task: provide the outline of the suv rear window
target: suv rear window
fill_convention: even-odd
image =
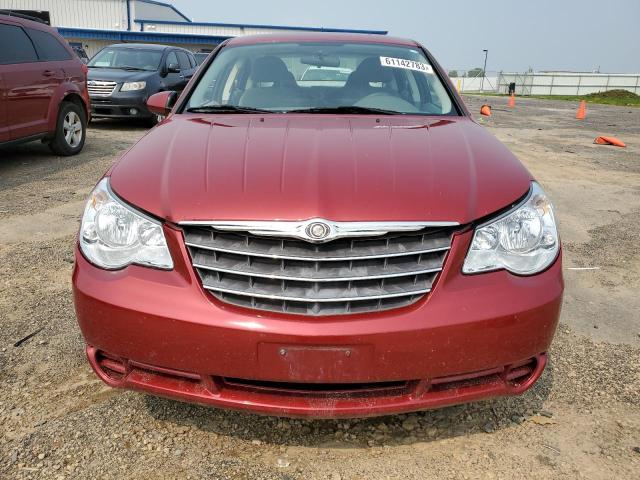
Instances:
[[[34,62],[38,61],[37,54],[32,42],[22,28],[14,25],[0,24],[0,45],[3,45],[0,49],[0,64],[8,64]]]
[[[39,56],[40,60],[47,61],[58,61],[71,59],[72,56],[56,37],[44,31],[32,29],[27,29],[29,35],[33,41]]]

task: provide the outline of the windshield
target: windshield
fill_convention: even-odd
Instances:
[[[162,56],[162,52],[147,49],[125,48],[105,48],[93,57],[88,64],[89,67],[139,70],[154,71],[158,69]]]
[[[278,43],[249,45],[224,48],[210,65],[196,86],[186,106],[186,111],[213,111],[216,107],[227,106],[227,111],[244,112],[254,109],[270,112],[286,112],[312,110],[311,114],[334,110],[352,113],[367,113],[367,109],[403,114],[434,115],[457,114],[450,97],[428,60],[419,48],[380,44],[356,43],[315,43]]]

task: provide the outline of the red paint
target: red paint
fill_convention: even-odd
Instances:
[[[271,220],[276,219],[297,220],[321,216],[335,221],[412,220],[455,221],[464,224],[502,208],[526,194],[532,177],[516,158],[494,137],[468,117],[387,116],[378,119],[374,116],[298,115],[173,115],[143,138],[111,172],[112,189],[133,204],[171,222],[190,220]]]
[[[0,64],[0,142],[20,140],[39,135],[51,135],[55,131],[59,108],[62,101],[74,95],[81,101],[89,119],[89,99],[86,81],[87,77],[86,68],[65,40],[52,28],[44,24],[15,17],[0,15],[0,24],[20,27],[27,35],[28,29],[43,31],[56,37],[71,56],[69,60],[51,61],[39,60],[8,64]]]
[[[521,394],[537,381],[545,368],[547,360],[546,354],[541,354],[526,361],[482,371],[476,371],[461,375],[435,378],[431,381],[418,380],[390,386],[375,384],[362,388],[349,386],[335,390],[301,389],[279,384],[259,385],[252,382],[207,375],[201,375],[164,368],[116,357],[105,357],[103,352],[91,346],[87,346],[87,357],[96,374],[106,383],[115,388],[125,388],[145,391],[155,395],[223,408],[230,408],[264,414],[312,418],[348,418],[392,414],[452,405],[495,397]]]
[[[421,220],[471,222],[511,205],[527,192],[532,177],[506,148],[468,117],[456,117],[366,116],[306,115],[228,115],[172,114],[131,149],[110,172],[112,189],[130,203],[168,221],[164,229],[176,268],[168,272],[133,265],[118,272],[95,268],[77,251],[73,280],[76,311],[91,364],[101,378],[111,386],[138,389],[178,399],[269,414],[317,417],[369,416],[437,407],[501,395],[519,394],[531,386],[541,374],[560,313],[563,287],[561,258],[540,274],[523,278],[504,271],[465,276],[460,271],[472,237],[473,228],[464,228],[455,236],[444,269],[431,292],[413,305],[383,312],[326,317],[306,317],[246,309],[220,302],[201,287],[175,222],[183,220],[287,220],[323,217],[338,221],[361,220]],[[387,388],[379,387],[380,382],[398,382]],[[232,42],[252,41],[242,37]]]
[[[146,104],[150,111],[153,113],[164,116],[168,115],[171,111],[171,108],[167,106],[169,100],[175,93],[171,91],[164,91],[153,94],[149,97]]]

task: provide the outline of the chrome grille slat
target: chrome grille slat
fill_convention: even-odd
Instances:
[[[241,231],[217,230],[214,226],[183,224],[183,231],[192,262],[204,288],[221,301],[248,308],[309,316],[354,314],[386,310],[412,304],[432,290],[450,248],[455,226],[426,227],[416,231],[391,231],[383,235],[339,238],[322,243],[312,243],[304,239],[260,235]]]
[[[319,271],[320,261],[289,260],[280,258],[253,257],[242,254],[235,254],[204,250],[193,249],[195,252],[192,258],[192,262],[205,269],[233,270],[239,273],[250,273],[260,276],[284,275],[294,277],[303,277],[312,279],[329,277],[336,278],[388,275],[396,273],[406,274],[413,271],[441,268],[442,261],[447,251],[434,252],[423,258],[422,254],[415,254],[386,258],[381,262],[379,258],[368,258],[359,260],[347,259],[340,261],[323,262],[322,271]]]
[[[91,97],[107,97],[112,95],[116,88],[117,84],[116,82],[106,81],[93,80],[89,81],[87,86],[89,95]]]
[[[437,252],[449,250],[450,247],[445,247],[423,250],[410,251],[387,254],[370,255],[360,256],[326,257],[315,256],[309,257],[275,254],[268,254],[212,247],[191,242],[186,242],[187,246],[214,251],[235,254],[267,258],[291,260],[318,261],[333,261],[356,260],[360,260],[380,258],[386,258]]]
[[[262,273],[258,271],[247,271],[229,269],[218,267],[214,267],[196,263],[193,263],[193,266],[199,269],[211,270],[217,272],[265,278],[271,279],[286,280],[305,282],[334,282],[337,278],[307,277],[299,277],[284,275]],[[428,269],[415,271],[410,271],[402,273],[396,273],[347,277],[341,277],[339,281],[352,281],[391,278],[395,278],[405,276],[413,276],[421,274],[434,273],[441,271],[441,268]]]
[[[308,302],[313,303],[335,303],[340,302],[363,301],[376,299],[393,298],[409,296],[421,295],[430,291],[429,289],[406,292],[402,292],[391,294],[368,296],[349,297],[337,298],[319,298],[309,299]],[[273,295],[240,291],[229,289],[205,287],[208,290],[237,295],[276,300],[291,301],[295,301],[299,302],[302,300],[298,297],[294,297],[281,295]]]
[[[231,290],[227,293],[242,294],[260,296],[284,296],[294,300],[322,301],[328,299],[332,301],[366,299],[383,297],[388,294],[399,294],[420,293],[431,288],[433,278],[428,274],[421,274],[418,281],[414,281],[415,275],[400,277],[384,282],[380,279],[368,279],[358,282],[347,280],[337,279],[332,282],[310,282],[291,280],[282,281],[277,279],[263,279],[259,281],[254,277],[231,274],[224,274],[218,277],[216,272],[205,272],[200,273],[203,285],[207,290]]]

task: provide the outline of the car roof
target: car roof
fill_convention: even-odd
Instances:
[[[6,21],[21,25],[26,27],[49,31],[54,30],[57,34],[57,30],[52,27],[44,22],[36,18],[32,19],[25,15],[19,14],[9,14],[0,12],[0,21]]]
[[[251,35],[247,35],[235,37],[229,40],[227,45],[232,46],[256,44],[298,42],[302,43],[309,42],[329,42],[362,43],[411,46],[415,47],[419,44],[412,40],[376,34],[341,33],[325,32],[305,32],[303,33],[286,33]]]
[[[171,48],[175,48],[181,50],[185,50],[179,47],[174,47],[166,45],[160,44],[135,43],[134,43],[121,43],[117,44],[113,44],[108,46],[109,48],[113,47],[124,48],[135,48],[153,50],[163,50]]]

